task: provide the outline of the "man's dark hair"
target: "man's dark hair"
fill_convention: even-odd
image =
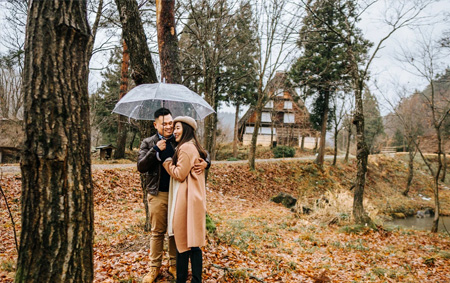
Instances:
[[[155,120],[161,116],[170,115],[172,115],[169,109],[165,108],[161,108],[157,110],[156,110],[154,114],[154,116]]]

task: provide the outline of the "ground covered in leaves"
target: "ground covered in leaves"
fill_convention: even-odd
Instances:
[[[216,165],[211,168],[208,183],[208,211],[216,226],[216,230],[208,234],[208,244],[204,248],[204,282],[448,282],[450,271],[450,237],[443,233],[434,234],[427,232],[380,226],[378,231],[351,225],[351,207],[352,197],[350,189],[353,180],[355,164],[340,164],[336,167],[326,166],[325,170],[320,170],[311,163],[293,162],[257,163],[257,170],[252,172],[247,165],[238,164]],[[95,264],[95,282],[139,282],[148,270],[149,234],[144,229],[145,215],[138,175],[136,169],[114,169],[94,172],[95,230],[94,256]],[[432,207],[433,202],[424,200],[423,196],[432,197],[430,177],[418,173],[408,198],[402,196],[406,175],[405,164],[380,157],[371,159],[368,172],[365,207],[378,224],[392,213],[413,211],[425,207]],[[17,254],[15,247],[12,224],[3,198],[0,205],[0,282],[12,282]],[[1,181],[14,217],[16,228],[20,234],[20,176],[6,175]],[[309,207],[313,212],[308,215],[299,214],[268,200],[282,190],[298,198],[298,207]],[[441,194],[443,212],[448,213],[450,209],[450,192],[442,187]],[[172,282],[167,270],[168,264],[166,256],[159,282]]]

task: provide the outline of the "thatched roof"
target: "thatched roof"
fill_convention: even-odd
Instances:
[[[24,134],[22,126],[22,121],[18,120],[2,119],[0,117],[0,148],[20,148],[23,143],[24,139]]]

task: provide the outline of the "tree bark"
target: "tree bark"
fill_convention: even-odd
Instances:
[[[446,154],[445,152],[442,153],[443,157],[443,166],[442,173],[441,182],[445,182],[446,178],[447,165]]]
[[[337,161],[337,156],[338,146],[337,142],[338,144],[338,137],[339,131],[337,130],[337,126],[335,127],[334,136],[334,152],[333,161],[332,165],[335,166]]]
[[[351,131],[352,133],[351,125],[349,125],[348,128],[348,136],[347,143],[346,152],[344,160],[345,163],[348,163],[349,158],[349,154],[351,139]]]
[[[238,139],[239,131],[238,126],[239,128],[239,120],[240,102],[236,103],[236,108],[235,119],[234,130],[233,149],[233,157],[236,158],[238,157],[238,144],[239,140]]]
[[[322,168],[324,163],[325,148],[326,140],[326,136],[328,117],[329,110],[328,103],[329,103],[330,91],[326,89],[324,98],[325,102],[325,108],[323,113],[322,114],[322,123],[321,128],[320,143],[317,157],[315,162],[318,166]]]
[[[181,84],[182,82],[179,58],[179,53],[178,40],[175,28],[175,0],[156,0],[156,18],[157,24],[158,44],[161,69],[161,79],[169,83],[174,83]]]
[[[118,115],[118,131],[116,144],[116,148],[114,156],[115,159],[120,159],[125,157],[125,153],[127,133],[126,126],[127,121],[126,116]],[[125,96],[127,92],[128,88],[128,75],[129,63],[130,59],[128,49],[125,41],[123,39],[123,54],[121,68],[121,79],[119,91],[119,100]]]
[[[132,70],[132,77],[136,84],[137,85],[148,83],[154,83],[158,82],[155,70],[150,51],[147,44],[147,40],[139,12],[138,5],[136,0],[115,0],[119,13],[122,26],[123,36],[129,50],[130,56],[130,63]]]
[[[130,63],[132,71],[132,77],[136,84],[137,85],[148,83],[155,83],[158,81],[151,56],[146,37],[143,27],[137,3],[135,0],[115,0],[117,6],[119,11],[124,41],[125,41],[129,50],[130,58]],[[141,173],[141,187],[143,191],[143,200],[146,216],[145,230],[149,232],[150,222],[149,211],[147,199],[147,192],[146,185],[147,181]],[[141,139],[148,137],[155,133],[155,130],[151,121],[139,121],[139,130],[141,134]]]
[[[356,127],[357,153],[357,174],[355,182],[354,193],[353,210],[353,214],[356,223],[361,224],[368,224],[373,227],[373,223],[365,211],[363,205],[363,201],[365,184],[365,180],[367,169],[367,163],[368,159],[369,151],[368,147],[365,141],[364,132],[364,118],[362,92],[363,88],[362,83],[360,80],[359,84],[358,89],[355,93],[355,113],[353,123]]]
[[[22,176],[22,227],[15,282],[93,282],[93,234],[94,230],[93,189],[91,174],[88,81],[88,62],[87,45],[91,35],[87,20],[86,1],[47,1],[30,1],[26,32],[24,77],[24,118],[25,140],[21,166]]]
[[[415,154],[412,149],[413,147],[413,142],[409,140],[408,142],[409,154],[408,171],[408,175],[406,187],[404,192],[403,193],[404,196],[407,196],[409,192],[411,184],[413,179],[414,173],[414,162]]]
[[[251,170],[255,170],[256,149],[257,145],[257,140],[261,119],[262,110],[264,103],[264,98],[262,94],[262,90],[260,90],[260,94],[257,103],[256,108],[255,106],[256,119],[254,127],[254,131],[253,131],[251,143],[249,155],[249,165],[251,169]]]

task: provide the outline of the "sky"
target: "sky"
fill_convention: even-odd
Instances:
[[[401,52],[402,48],[408,50],[414,50],[416,41],[423,37],[431,37],[435,39],[441,37],[442,33],[445,29],[450,29],[450,0],[441,0],[431,5],[423,12],[421,21],[430,25],[415,26],[412,28],[403,28],[394,33],[384,44],[382,49],[378,52],[370,67],[371,80],[369,84],[371,91],[377,96],[381,106],[380,109],[383,115],[389,113],[389,107],[382,106],[387,104],[383,101],[386,97],[393,100],[396,98],[394,83],[405,86],[412,91],[416,89],[421,90],[427,86],[427,82],[423,79],[411,73],[411,68],[402,64],[396,59]],[[383,22],[385,8],[405,0],[381,0],[369,8],[362,17],[360,24],[362,30],[365,37],[376,44],[386,35],[388,31],[387,26]],[[109,54],[110,53],[106,52],[102,54],[97,54],[93,56],[90,66],[91,67],[89,89],[92,93],[101,83],[101,69],[107,65]],[[225,112],[234,112],[234,107],[223,105],[220,111]],[[5,11],[1,8],[0,13],[0,26],[4,26],[4,15]],[[449,65],[449,61],[444,59],[439,65],[442,70]],[[156,35],[149,32],[149,42]],[[0,52],[5,52],[5,48],[0,43]],[[4,33],[0,28],[0,38]],[[119,32],[114,38],[118,39],[120,34]],[[374,81],[378,82],[375,88]],[[415,0],[406,0],[412,2]],[[156,50],[154,45],[152,49]]]

